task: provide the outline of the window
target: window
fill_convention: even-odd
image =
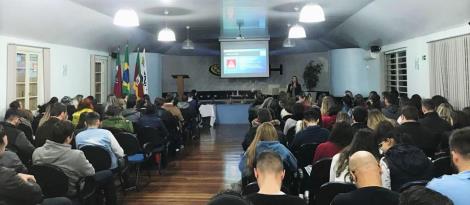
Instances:
[[[385,54],[386,64],[386,87],[387,91],[397,90],[399,94],[403,94],[407,95],[408,90],[407,89],[407,67],[406,50],[401,50],[399,51],[389,52]]]
[[[106,102],[106,98],[108,94],[108,89],[109,91],[107,84],[108,72],[107,65],[108,59],[106,56],[102,56],[92,55],[91,76],[91,94],[94,96],[98,103],[102,103]]]
[[[15,81],[16,87],[14,100],[19,100],[25,108],[32,111],[36,111],[40,103],[44,101],[43,74],[43,49],[39,48],[35,48],[18,46],[16,50],[16,58]]]

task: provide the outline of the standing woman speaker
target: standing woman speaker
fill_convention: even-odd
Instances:
[[[288,89],[287,91],[291,97],[295,97],[301,95],[302,93],[302,91],[300,83],[298,81],[297,76],[292,76],[290,84],[288,85]]]

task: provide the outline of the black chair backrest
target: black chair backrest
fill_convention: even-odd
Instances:
[[[217,195],[208,201],[207,205],[247,205],[252,204],[245,199],[241,196],[235,194],[229,193],[224,193]]]
[[[434,177],[440,177],[444,175],[449,175],[453,173],[453,171],[451,163],[451,158],[448,156],[444,156],[432,161],[434,166]]]
[[[25,124],[21,123],[16,127],[16,128],[24,132],[25,135],[30,142],[34,144],[33,133],[33,132],[32,128]]]
[[[318,143],[312,143],[308,144],[302,144],[298,150],[295,150],[295,155],[298,161],[299,167],[304,167],[308,165],[311,165],[312,163],[315,151],[318,145]]]
[[[404,184],[400,187],[399,191],[400,193],[414,186],[426,186],[428,182],[427,180],[420,180],[416,181],[412,181]]]
[[[350,183],[332,182],[328,182],[330,183],[323,184],[320,188],[318,194],[314,195],[316,196],[315,203],[317,205],[330,205],[331,202],[336,195],[342,193],[348,193],[348,192],[356,190],[356,186],[354,184]]]
[[[42,190],[43,194],[46,198],[57,197],[63,197],[67,195],[68,189],[68,178],[60,168],[55,166],[46,164],[40,165],[33,165],[30,169],[31,174],[35,177],[36,181],[40,186]],[[29,196],[24,196],[27,197]]]
[[[162,135],[162,134],[159,130],[152,127],[141,127],[138,132],[137,137],[141,145],[142,146],[147,143],[152,143],[153,146],[159,146],[165,144],[166,140]]]
[[[295,126],[291,128],[290,128],[287,133],[286,135],[288,146],[292,146],[291,145],[295,137]]]
[[[120,145],[123,149],[126,155],[130,156],[135,154],[142,153],[142,150],[139,141],[136,136],[130,133],[125,132],[121,132],[115,135],[115,136]]]
[[[93,166],[96,172],[110,169],[112,162],[110,154],[107,150],[99,146],[94,146],[88,145],[80,148],[84,153],[84,154],[87,159]]]
[[[311,183],[311,194],[317,193],[321,185],[325,184],[325,183],[329,182],[329,173],[332,159],[330,158],[325,158],[320,160],[319,160],[312,165],[311,176],[310,175]]]

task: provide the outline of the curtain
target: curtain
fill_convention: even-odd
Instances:
[[[467,106],[470,106],[470,35],[456,37],[432,42],[429,43],[429,48],[431,91],[432,95],[441,95],[447,98],[449,101],[455,108],[460,109]]]

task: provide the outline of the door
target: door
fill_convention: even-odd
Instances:
[[[16,52],[16,77],[15,75],[16,83],[16,94],[15,99],[20,101],[23,105],[25,109],[30,109],[28,110],[34,111],[38,110],[38,105],[44,101],[43,73],[44,68],[43,59],[43,49],[39,48],[26,47],[18,46]]]
[[[106,98],[108,94],[108,57],[104,56],[92,55],[91,58],[91,95],[95,97],[98,103],[104,103],[106,102]]]

